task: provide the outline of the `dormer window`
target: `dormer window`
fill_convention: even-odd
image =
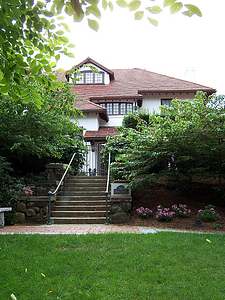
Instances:
[[[76,73],[74,74],[75,82],[74,84],[77,85],[100,85],[104,84],[104,72],[100,72],[84,71],[79,72],[81,73],[76,74]]]

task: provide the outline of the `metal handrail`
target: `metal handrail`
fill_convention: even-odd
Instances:
[[[111,152],[109,152],[108,168],[107,177],[107,182],[105,194],[106,196],[106,221],[105,225],[108,225],[108,200],[109,190],[110,176],[110,172],[111,156]]]
[[[57,192],[63,181],[73,160],[76,153],[74,153],[65,171],[63,175],[54,192],[50,191],[48,193],[49,198],[48,213],[48,225],[51,225],[50,216],[51,218],[51,196],[52,196]],[[64,190],[65,189],[65,185],[64,184]],[[65,181],[63,182],[65,183]],[[64,191],[65,194],[65,190]]]

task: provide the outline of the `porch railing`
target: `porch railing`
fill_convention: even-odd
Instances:
[[[63,181],[64,179],[63,190],[63,196],[65,196],[65,181],[68,170],[74,158],[76,153],[74,153],[65,171],[63,175],[54,192],[50,191],[48,193],[49,198],[48,209],[48,223],[46,224],[51,225],[51,197],[57,192]]]
[[[109,190],[110,176],[110,172],[111,156],[111,152],[109,152],[108,164],[107,179],[106,192],[105,190],[106,200],[106,221],[105,225],[108,225],[108,200]]]

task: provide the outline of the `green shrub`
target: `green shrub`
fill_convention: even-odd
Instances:
[[[204,207],[206,208],[203,210],[202,209],[198,211],[198,216],[205,222],[213,222],[219,220],[221,217],[217,211],[216,211],[214,206],[213,205],[209,205]]]

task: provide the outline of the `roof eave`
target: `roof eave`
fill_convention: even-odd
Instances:
[[[138,93],[144,95],[142,94],[153,93],[196,93],[197,91],[201,91],[205,92],[209,95],[216,93],[217,90],[212,88],[202,88],[197,89],[198,88],[194,89],[154,89],[142,90],[138,90]]]

